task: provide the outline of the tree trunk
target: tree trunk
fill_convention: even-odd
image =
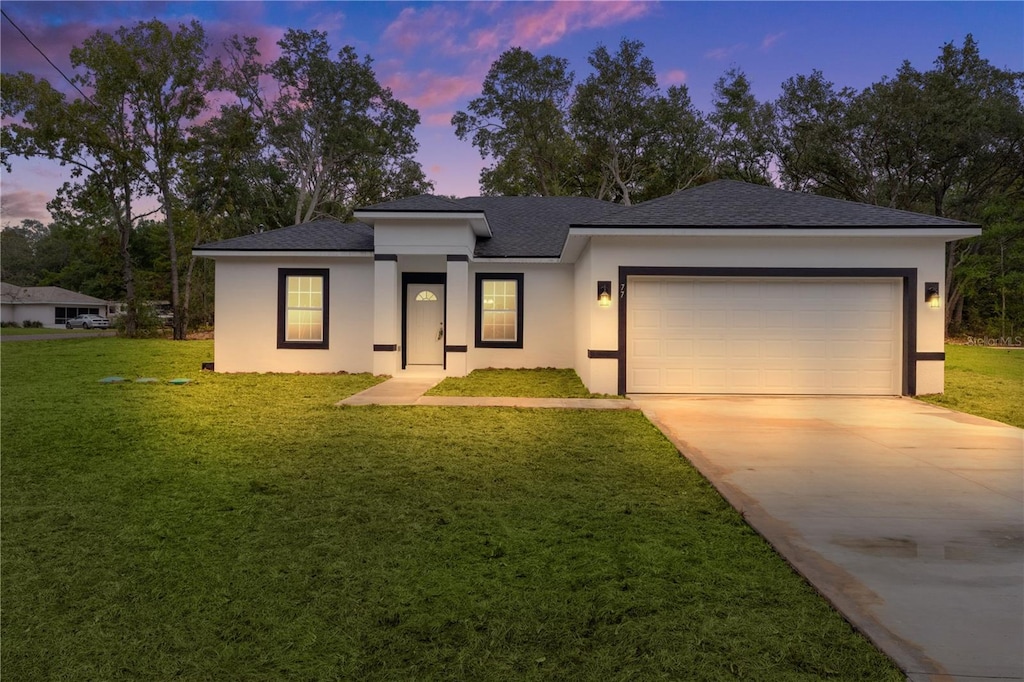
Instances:
[[[131,196],[128,186],[123,187],[124,197],[124,207],[121,206],[112,185],[108,187],[110,203],[115,213],[114,217],[119,233],[119,253],[121,260],[122,277],[125,290],[124,335],[130,338],[138,336],[138,305],[136,299],[134,281],[134,273],[129,246],[132,225],[131,214]]]
[[[186,339],[187,323],[187,302],[182,309],[179,290],[178,258],[170,187],[167,178],[162,176],[160,185],[165,216],[165,224],[167,229],[168,237],[171,284],[172,330],[174,340],[182,340]]]

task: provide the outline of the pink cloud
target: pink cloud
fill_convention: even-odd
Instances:
[[[50,215],[46,208],[47,203],[53,196],[43,192],[27,190],[17,190],[11,191],[5,190],[0,197],[0,212],[4,224],[18,225],[24,219],[33,219],[45,222],[50,221]]]
[[[730,46],[716,48],[705,52],[704,57],[709,59],[718,60],[724,60],[729,58],[744,48],[744,44],[741,43]]]
[[[762,42],[761,46],[763,50],[767,50],[774,46],[774,44],[787,34],[784,32],[777,32],[779,33],[770,34],[765,37]]]
[[[434,164],[429,167],[429,173],[433,175],[438,175],[444,173],[444,168],[440,165]]]
[[[441,112],[429,114],[424,117],[424,123],[431,126],[437,126],[450,127],[453,113],[449,111],[447,112]]]
[[[452,5],[436,5],[423,9],[406,7],[385,30],[381,38],[406,52],[428,45],[445,54],[454,54],[489,52],[491,57],[507,47],[518,46],[530,49],[556,43],[568,34],[588,29],[601,28],[624,23],[644,16],[650,12],[654,4],[646,2],[582,2],[567,1],[547,3],[525,3],[510,5],[512,16],[507,18],[500,16],[506,6],[496,3],[469,3],[452,10]],[[485,16],[488,27],[474,30],[470,26],[480,16]]]
[[[586,29],[599,28],[623,23],[642,17],[649,12],[654,5],[644,2],[556,2],[544,6],[539,12],[534,9],[537,5],[521,5],[530,8],[515,19],[513,33],[509,40],[509,44],[527,47],[541,47],[557,42],[567,34]]]
[[[688,79],[688,75],[686,71],[679,69],[674,69],[665,73],[662,78],[662,83],[665,85],[676,85],[685,83]]]
[[[461,75],[443,75],[430,70],[414,73],[398,72],[385,77],[383,83],[391,89],[395,96],[418,110],[429,109],[448,104],[479,91],[483,76],[479,73],[472,73]]]

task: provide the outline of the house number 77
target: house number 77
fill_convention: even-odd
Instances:
[[[620,283],[620,299],[624,298],[625,292],[625,283]]]

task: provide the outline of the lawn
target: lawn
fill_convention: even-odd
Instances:
[[[474,370],[465,377],[445,379],[425,394],[433,396],[471,396],[546,398],[616,398],[620,396],[610,396],[590,393],[573,369],[537,368],[535,369],[482,369]]]
[[[213,356],[211,343],[105,338],[2,344],[2,585],[0,677],[13,680],[273,680],[284,679],[435,680],[624,680],[628,679],[903,680],[902,675],[801,580],[638,412],[401,407],[334,407],[332,403],[377,381],[366,375],[215,375],[197,369]],[[195,379],[191,384],[99,384],[98,378],[109,376]]]
[[[919,397],[924,401],[1024,428],[1024,349],[1003,349],[978,346],[946,345],[945,393]]]

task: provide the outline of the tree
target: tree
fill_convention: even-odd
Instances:
[[[751,90],[751,84],[744,72],[736,68],[731,68],[714,84],[713,110],[708,118],[715,132],[714,150],[716,171],[718,176],[771,186],[771,166],[773,159],[774,112],[770,103],[758,103]]]
[[[10,157],[49,158],[71,167],[71,176],[81,181],[67,184],[63,190],[65,204],[69,210],[89,210],[114,226],[117,234],[121,276],[126,305],[125,334],[135,335],[138,309],[134,283],[134,272],[129,245],[133,229],[140,217],[135,210],[135,196],[147,190],[139,169],[145,163],[138,150],[127,144],[132,132],[128,95],[121,82],[104,77],[118,65],[101,61],[94,71],[75,77],[75,84],[92,87],[92,95],[70,101],[47,82],[26,73],[0,74],[0,109],[7,124],[0,129],[0,159],[10,171]]]
[[[786,186],[897,208],[982,223],[986,232],[995,224],[989,217],[993,205],[1018,195],[1024,172],[1024,74],[998,69],[982,58],[976,42],[968,34],[960,48],[951,43],[944,45],[932,69],[921,72],[905,61],[894,78],[883,78],[858,94],[849,88],[838,91],[819,72],[786,80],[775,106],[779,122],[777,145],[780,173]],[[988,289],[980,282],[995,277],[994,260],[984,255],[989,240],[979,239],[954,241],[947,245],[945,314],[948,329],[959,328],[964,321],[965,296],[981,296]]]
[[[653,62],[643,54],[643,42],[623,39],[617,52],[613,57],[604,46],[599,46],[588,56],[588,62],[595,71],[577,87],[571,111],[572,130],[581,150],[579,175],[587,193],[599,199],[612,199],[629,206],[652,170],[652,157],[647,153],[658,135],[657,109],[659,101],[659,92]]]
[[[413,132],[420,119],[418,112],[393,97],[391,91],[378,83],[369,57],[360,60],[353,47],[345,46],[331,60],[325,32],[289,29],[278,43],[282,53],[266,70],[275,79],[280,95],[272,102],[261,105],[277,160],[297,189],[293,222],[307,222],[323,215],[347,216],[354,208],[355,199],[373,195],[382,197],[423,193],[433,188],[412,156],[418,148]]]
[[[71,51],[72,65],[86,67],[85,84],[96,88],[104,85],[91,74],[102,75],[108,86],[124,91],[132,134],[123,141],[147,161],[136,166],[154,189],[159,199],[167,232],[171,303],[174,316],[173,333],[175,339],[185,339],[188,322],[188,300],[181,297],[179,279],[179,261],[176,228],[181,201],[175,191],[182,164],[191,146],[188,128],[206,108],[206,98],[214,84],[214,70],[206,64],[207,44],[203,27],[196,20],[174,32],[158,20],[137,23],[133,28],[120,27],[113,35],[98,32]]]
[[[645,152],[650,158],[651,173],[644,180],[641,200],[656,198],[713,180],[713,134],[702,114],[693,105],[686,85],[670,86],[665,97],[658,98],[653,107],[656,133]]]
[[[481,171],[480,183],[483,194],[493,195],[558,196],[572,190],[568,176],[574,146],[567,128],[574,73],[568,69],[568,60],[551,56],[538,57],[519,47],[514,47],[503,53],[491,66],[483,82],[481,96],[469,101],[468,112],[459,111],[450,120],[460,141],[470,138],[482,157],[493,159],[493,164]]]
[[[36,265],[35,251],[38,243],[47,233],[47,229],[40,221],[24,218],[19,226],[5,225],[0,232],[0,281],[21,286],[34,286],[38,280],[39,274]]]

